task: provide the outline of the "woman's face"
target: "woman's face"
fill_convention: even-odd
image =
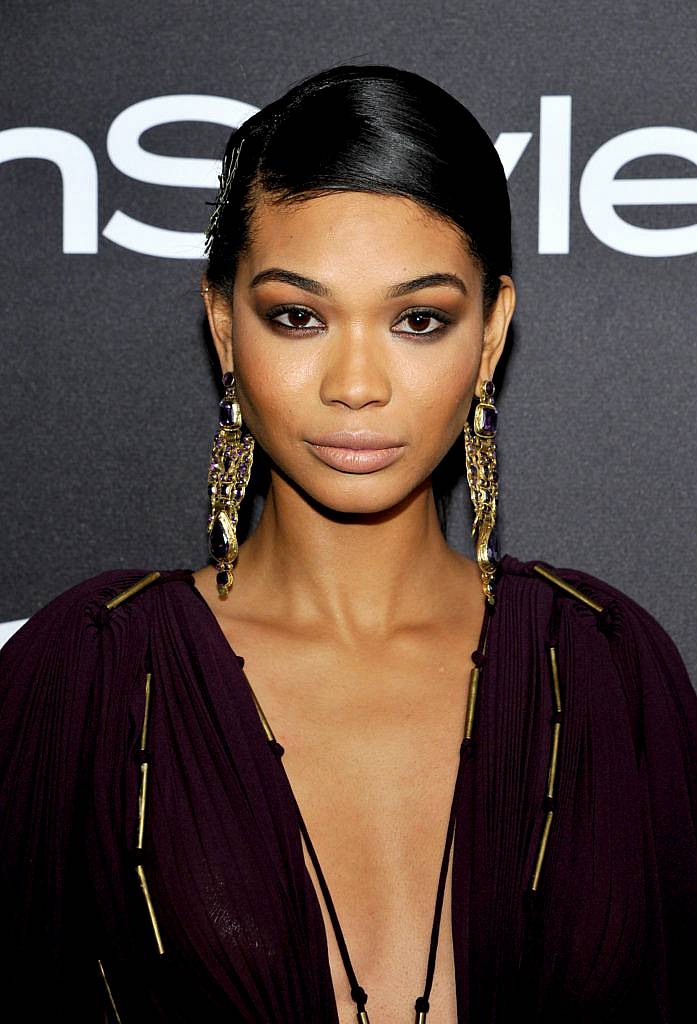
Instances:
[[[475,386],[491,375],[499,357],[514,304],[513,283],[506,277],[496,307],[485,326],[483,321],[481,275],[456,228],[410,199],[371,193],[340,192],[291,204],[258,203],[253,216],[251,246],[238,265],[231,307],[213,288],[206,295],[209,318],[223,370],[234,369],[242,414],[246,426],[281,471],[315,501],[336,512],[361,514],[385,511],[401,503],[427,479],[463,429]]]

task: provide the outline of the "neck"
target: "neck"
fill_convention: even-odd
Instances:
[[[271,594],[291,621],[316,620],[335,633],[347,636],[359,634],[384,635],[405,624],[423,621],[425,607],[429,616],[438,612],[448,589],[444,581],[463,574],[465,560],[448,546],[440,527],[430,481],[426,482],[397,507],[384,513],[356,516],[342,515],[317,506],[274,471],[260,524],[240,550],[236,575],[240,588],[257,588]]]

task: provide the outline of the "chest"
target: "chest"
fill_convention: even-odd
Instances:
[[[326,652],[315,652],[315,675],[295,674],[286,665],[282,673],[257,645],[244,669],[275,735],[284,750],[283,763],[328,886],[358,981],[369,994],[368,1011],[372,1022],[408,1020],[424,988],[437,888],[465,720],[470,663],[461,646],[434,656],[413,651],[362,652],[338,661]],[[439,934],[439,951],[430,999],[430,1018],[449,1024],[457,1021],[451,916],[451,877],[448,870]],[[305,863],[318,895],[326,933],[332,978],[340,1024],[354,1024],[356,1012],[335,934],[308,850],[304,847]]]

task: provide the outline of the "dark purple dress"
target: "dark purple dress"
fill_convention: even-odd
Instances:
[[[110,612],[104,604],[146,573],[114,570],[82,582],[53,600],[12,637],[0,654],[0,848],[3,1005],[19,1001],[22,1021],[241,1022],[263,1024],[337,1024],[321,904],[308,874],[288,783],[266,738],[241,666],[187,570],[170,571]],[[529,564],[505,555],[479,688],[471,755],[465,768],[455,832],[452,895],[453,950],[440,946],[438,956],[454,955],[459,1022],[500,1022],[685,1022],[697,1019],[697,699],[673,642],[648,613],[606,583],[574,570],[553,570],[603,607],[602,614],[537,575]],[[150,672],[147,811],[142,858],[135,853],[146,672]],[[553,801],[546,799],[554,722],[561,721]],[[165,955],[160,955],[136,865],[141,862]],[[557,715],[548,645],[556,648],[563,712]],[[535,892],[531,886],[549,808],[554,811]],[[407,999],[404,1021],[414,1019]]]

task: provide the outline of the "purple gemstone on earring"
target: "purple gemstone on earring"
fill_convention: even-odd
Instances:
[[[214,522],[209,535],[209,550],[214,559],[220,561],[228,557],[230,545],[230,539],[224,523],[219,516]]]
[[[224,387],[228,388],[233,385],[234,379],[234,375],[231,371],[226,371],[223,375],[222,380]]]
[[[497,530],[494,528],[488,537],[486,551],[487,559],[491,564],[499,561],[499,551]]]
[[[228,587],[228,575],[227,571],[221,571],[216,574],[216,584],[218,588],[224,588]]]
[[[230,401],[223,399],[219,404],[219,422],[221,426],[230,426],[234,425],[235,419],[234,408],[234,404]]]
[[[493,406],[483,405],[479,405],[476,410],[474,427],[477,434],[481,436],[491,436],[495,435],[497,426],[497,411]]]

